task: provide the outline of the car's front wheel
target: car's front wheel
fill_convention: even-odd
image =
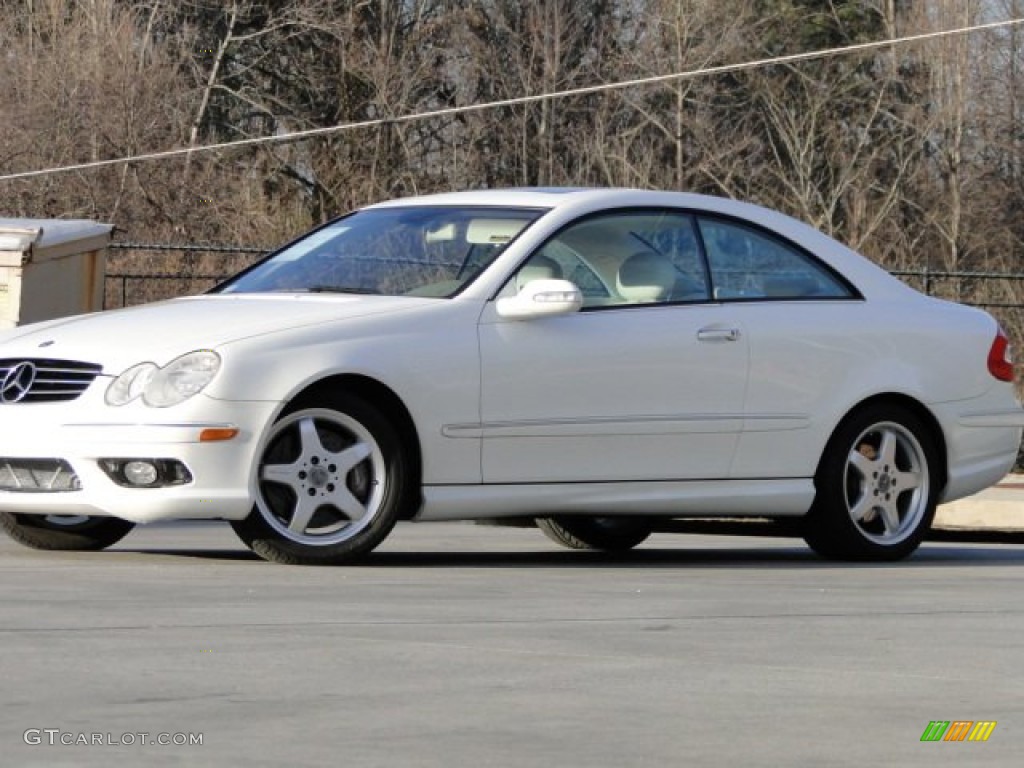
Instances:
[[[120,541],[134,528],[134,523],[117,518],[105,517],[58,515],[40,515],[0,512],[0,527],[14,540],[33,549],[65,551],[92,551],[104,549]]]
[[[262,451],[258,469],[255,507],[247,519],[231,523],[236,533],[255,553],[268,560],[290,564],[346,564],[371,551],[389,534],[403,510],[408,493],[409,474],[407,460],[394,427],[376,408],[356,396],[340,393],[318,403],[299,403],[287,410],[274,425]]]
[[[645,520],[635,518],[621,517],[560,516],[536,519],[537,527],[552,540],[565,547],[572,549],[617,552],[629,550],[641,543],[649,537],[652,531],[650,524]]]
[[[840,425],[829,442],[815,478],[816,499],[805,521],[805,541],[824,557],[851,560],[896,560],[908,556],[919,546],[934,517],[939,489],[936,475],[939,464],[939,455],[930,429],[912,411],[893,405],[873,405],[856,412]]]

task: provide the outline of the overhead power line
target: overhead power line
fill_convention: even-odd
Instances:
[[[392,125],[575,96],[586,95],[635,87],[750,70],[768,66],[816,60],[930,40],[1004,28],[1024,24],[1024,17],[1007,20],[800,53],[790,54],[686,71],[581,87],[460,106],[449,107],[397,116],[344,123],[332,126],[169,150],[0,175],[0,181],[37,177],[131,163],[145,162],[207,152],[271,144],[289,143],[342,132],[386,125]]]

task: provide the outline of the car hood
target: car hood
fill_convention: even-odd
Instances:
[[[0,358],[43,357],[100,363],[107,373],[117,373],[125,367],[141,361],[151,361],[161,365],[178,355],[197,349],[211,349],[233,341],[279,331],[432,305],[440,300],[405,297],[362,296],[316,294],[232,294],[181,298],[164,302],[37,323],[0,333]]]

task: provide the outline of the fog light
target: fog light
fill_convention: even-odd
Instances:
[[[149,462],[143,461],[130,461],[124,464],[123,471],[124,477],[130,484],[138,486],[148,486],[154,484],[158,478],[158,471],[155,465]]]
[[[98,460],[99,466],[108,477],[119,486],[124,487],[152,489],[191,483],[193,479],[191,472],[182,462],[176,459],[144,458],[106,458]]]

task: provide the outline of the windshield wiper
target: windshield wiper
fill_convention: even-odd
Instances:
[[[315,285],[297,290],[313,293],[342,293],[364,295],[380,295],[374,290],[345,286],[319,285]]]

